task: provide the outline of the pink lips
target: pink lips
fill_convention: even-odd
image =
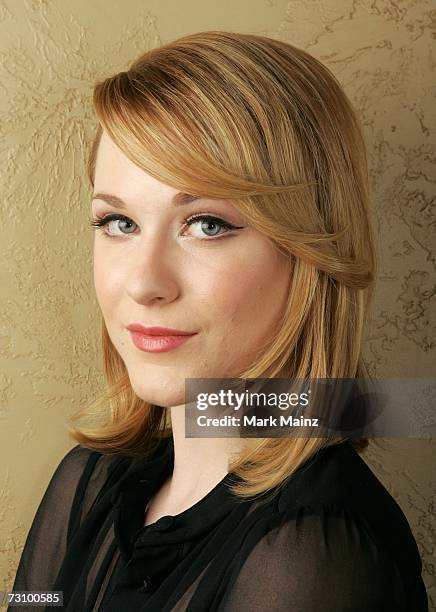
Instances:
[[[177,347],[186,342],[198,332],[188,332],[171,328],[158,326],[146,327],[138,323],[133,323],[127,326],[131,334],[132,341],[138,349],[148,352],[165,352]]]

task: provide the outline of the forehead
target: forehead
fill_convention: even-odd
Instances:
[[[156,193],[160,192],[166,196],[170,196],[176,193],[178,190],[157,180],[131,161],[116,145],[105,131],[103,131],[97,152],[94,182],[94,193],[101,191],[115,194],[126,199],[135,199],[136,196],[151,192]]]

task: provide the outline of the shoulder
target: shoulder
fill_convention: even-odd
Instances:
[[[100,453],[84,447],[80,445],[76,445],[65,454],[61,459],[51,477],[47,490],[48,493],[51,489],[56,489],[56,495],[65,496],[74,494],[77,487],[86,474],[90,476],[93,470],[103,457]]]
[[[376,540],[383,543],[387,548],[403,558],[413,570],[421,571],[421,562],[417,547],[408,522],[400,506],[349,442],[323,448],[291,478],[281,493],[278,502],[279,511],[285,512],[300,507],[311,507],[336,508],[345,510],[363,524]]]
[[[67,476],[78,479],[83,471],[89,458],[93,453],[93,451],[80,445],[76,445],[65,454],[60,460],[52,476],[60,478]]]
[[[299,507],[319,507],[344,509],[361,519],[378,531],[387,526],[391,529],[399,529],[408,537],[412,535],[405,515],[396,501],[377,477],[365,461],[349,443],[347,442],[322,448],[290,478],[280,493],[278,501],[279,512]]]
[[[14,590],[35,590],[42,589],[50,590],[58,572],[68,544],[74,519],[80,516],[81,503],[85,496],[85,481],[89,482],[93,470],[99,460],[100,454],[77,444],[61,458],[52,474],[42,498],[38,506],[25,541],[14,583]]]
[[[322,568],[323,581],[334,580],[334,573],[340,574],[347,589],[359,591],[359,576],[363,577],[361,584],[371,585],[369,591],[381,601],[388,588],[401,599],[403,589],[409,594],[416,591],[416,597],[425,599],[425,592],[421,578],[422,564],[418,548],[406,517],[396,501],[372,471],[365,461],[348,442],[323,448],[307,462],[289,480],[277,496],[276,511],[269,521],[268,536],[257,542],[258,550],[267,555],[282,551],[282,562],[289,563],[288,570],[296,563],[308,572],[315,567]],[[402,609],[398,602],[398,610]]]
[[[405,612],[404,586],[398,567],[383,546],[379,546],[364,524],[352,513],[345,509],[321,507],[305,507],[301,506],[290,511],[264,517],[257,521],[239,553],[229,582],[231,586],[226,610],[259,610],[263,609],[286,610],[291,606],[297,612],[338,612],[344,610],[382,612],[395,609],[399,612]],[[252,599],[253,607],[247,605]]]
[[[302,470],[277,496],[276,503],[261,507],[243,536],[229,574],[225,610],[288,610],[291,604],[294,612],[338,612],[344,610],[382,612],[394,609],[398,612],[427,612],[426,594],[421,575],[421,561],[409,527],[405,534],[399,533],[383,514],[383,492],[377,493],[379,484],[373,481],[360,457],[354,458],[355,449],[332,449],[322,453]],[[377,521],[353,488],[364,487],[362,495],[381,494],[374,502],[378,508]],[[356,461],[351,470],[345,459]],[[325,489],[326,481],[330,484],[330,490]],[[323,464],[316,464],[322,458]],[[401,548],[406,541],[406,549]],[[393,542],[396,536],[398,544]]]
[[[65,454],[60,460],[57,466],[51,476],[44,497],[47,503],[51,497],[55,497],[58,501],[70,499],[71,500],[74,493],[87,465],[89,460],[92,455],[92,451],[77,444]]]
[[[132,463],[132,458],[126,455],[105,453],[90,449],[81,445],[76,445],[62,458],[52,478],[53,485],[61,484],[62,488],[68,487],[75,498],[71,500],[73,514],[80,510],[81,519],[87,513],[99,494],[105,489],[111,489],[128,470]]]
[[[280,497],[280,509],[294,505],[308,505],[321,502],[327,504],[344,505],[348,506],[363,502],[362,486],[367,494],[370,490],[372,501],[393,501],[393,499],[363,459],[348,442],[323,447],[299,468],[283,488]]]
[[[81,445],[76,445],[71,449],[62,457],[53,474],[51,481],[57,482],[61,481],[63,485],[70,483],[74,483],[78,484],[83,479],[95,479],[97,475],[109,474],[119,463],[130,463],[131,459],[123,455],[118,455],[103,453],[88,448]]]
[[[63,521],[68,518],[68,527],[64,524],[67,529],[69,539],[72,533],[80,524],[106,485],[110,486],[112,480],[113,471],[119,473],[116,468],[130,463],[130,458],[124,456],[105,454],[77,444],[62,457],[51,477],[40,505],[45,510],[44,515],[52,517],[62,512]]]

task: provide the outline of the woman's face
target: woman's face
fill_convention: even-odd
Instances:
[[[132,387],[139,397],[151,403],[166,407],[184,404],[185,378],[225,378],[238,376],[238,372],[250,366],[258,353],[276,330],[284,310],[290,282],[289,260],[279,252],[267,238],[248,225],[244,217],[231,205],[230,201],[204,198],[188,203],[175,204],[172,200],[178,190],[159,182],[130,161],[103,131],[97,157],[92,212],[93,219],[110,215],[122,215],[128,219],[113,218],[105,225],[96,229],[94,248],[94,277],[96,294],[110,338],[126,366]],[[195,333],[181,344],[163,352],[151,352],[139,349],[126,326],[137,322],[145,326],[162,326]],[[202,219],[188,225],[189,218],[199,214],[214,216],[214,222]],[[125,205],[121,210],[103,194],[115,196],[124,201]],[[226,224],[242,228],[226,230]]]

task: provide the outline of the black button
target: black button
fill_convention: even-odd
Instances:
[[[170,516],[166,516],[159,519],[154,527],[158,530],[162,530],[163,531],[170,528],[173,524],[174,522],[174,518]]]
[[[150,576],[145,576],[143,579],[143,584],[136,590],[139,592],[148,592],[152,590],[153,588],[153,584],[151,579]]]

